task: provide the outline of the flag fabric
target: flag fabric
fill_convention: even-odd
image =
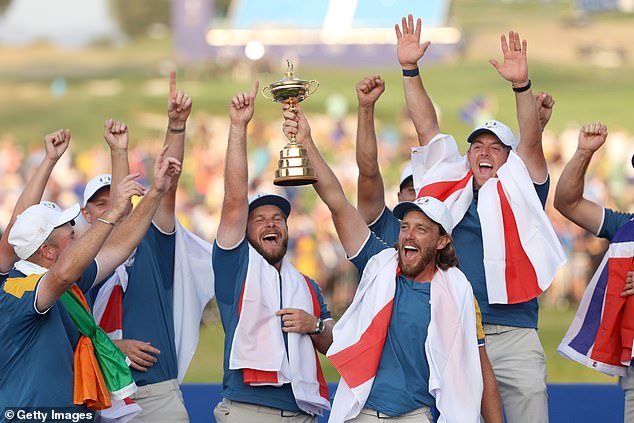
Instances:
[[[497,177],[489,179],[478,191],[478,211],[482,232],[485,271],[489,303],[512,304],[524,302],[535,298],[548,288],[556,272],[565,261],[565,255],[553,227],[543,209],[525,165],[515,152],[511,151],[505,164],[498,169]],[[455,226],[462,220],[473,200],[473,175],[466,157],[460,155],[453,137],[439,134],[426,146],[414,148],[412,152],[412,164],[415,187],[419,196],[432,196],[444,202],[452,214]]]
[[[101,423],[126,423],[130,421],[142,411],[141,407],[134,401],[128,397],[121,399],[112,399],[112,407],[101,411],[100,414]]]
[[[174,281],[174,288],[173,292],[174,306],[173,314],[174,318],[175,342],[178,365],[178,382],[182,382],[196,350],[200,333],[200,324],[205,307],[214,296],[214,276],[212,264],[212,245],[185,228],[180,222],[176,219]]]
[[[211,244],[194,235],[176,219],[175,248],[174,281],[173,297],[174,301],[174,315],[175,342],[178,364],[178,380],[181,384],[195,352],[199,338],[201,318],[206,305],[214,295],[213,269],[211,263]],[[128,283],[128,268],[134,264],[134,252],[129,259],[117,268],[112,276],[102,286],[93,305],[93,312],[95,319],[111,339],[123,339],[122,322],[122,302]],[[113,401],[113,406],[101,412],[101,418],[108,422],[125,423],[142,410],[132,399],[126,398],[122,401]]]
[[[245,383],[255,386],[267,385],[280,386],[286,383],[290,383],[296,401],[300,409],[312,415],[321,415],[330,408],[328,390],[312,339],[304,334],[288,332],[288,352],[285,346],[280,317],[274,314],[280,307],[280,296],[282,300],[282,307],[298,308],[319,317],[322,311],[317,297],[308,279],[297,270],[288,260],[284,259],[279,274],[249,243],[249,259],[247,273],[239,303],[239,319],[235,331],[229,359],[229,368],[233,370],[243,369]]]
[[[619,294],[623,291],[628,272],[634,271],[634,220],[630,220],[616,232],[602,261],[587,287],[574,319],[564,338],[557,349],[559,353],[569,359],[606,374],[624,376],[633,358],[632,350],[634,343],[634,299],[630,296],[622,298]]]
[[[471,286],[464,275],[456,268],[451,268],[446,271],[437,271],[431,282],[431,318],[424,347],[430,370],[429,391],[436,400],[436,405],[441,414],[439,421],[479,422],[483,386],[476,331],[475,308]],[[356,417],[364,406],[369,396],[376,374],[385,342],[394,304],[398,258],[396,250],[390,248],[378,253],[368,261],[352,303],[333,329],[333,343],[326,354],[341,375],[339,385],[334,398],[329,423],[343,422]]]
[[[68,312],[75,325],[82,334],[75,350],[74,361],[75,365],[74,374],[75,381],[74,388],[74,402],[79,405],[84,404],[95,410],[100,410],[111,406],[110,398],[122,399],[134,393],[137,388],[123,354],[112,342],[105,333],[96,323],[90,311],[81,291],[77,286],[73,287],[61,296],[60,300]]]

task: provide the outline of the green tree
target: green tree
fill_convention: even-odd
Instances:
[[[111,8],[113,16],[117,21],[122,31],[127,35],[132,38],[146,34],[149,27],[154,24],[159,23],[169,25],[170,19],[170,0],[110,0]]]

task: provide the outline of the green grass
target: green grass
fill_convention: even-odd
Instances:
[[[0,98],[0,126],[4,134],[13,134],[19,143],[26,144],[40,140],[43,134],[61,127],[71,128],[74,135],[74,148],[83,149],[101,141],[101,129],[104,118],[112,117],[126,121],[131,129],[132,141],[162,133],[166,99],[164,93],[150,92],[164,82],[167,91],[166,79],[148,82],[147,75],[138,73],[108,79],[97,83],[81,79],[69,79],[66,96],[53,98],[49,89],[50,81],[0,83],[0,91],[6,94]],[[552,66],[541,63],[532,64],[531,76],[536,90],[544,90],[553,94],[556,100],[555,113],[548,127],[558,133],[571,124],[602,120],[611,128],[622,128],[634,133],[634,120],[630,119],[630,109],[624,105],[630,103],[630,93],[634,91],[634,79],[630,78],[631,70],[617,69],[599,69],[587,66]],[[487,63],[466,63],[428,66],[422,70],[426,87],[442,114],[441,129],[463,140],[472,126],[459,120],[459,110],[476,96],[488,95],[497,105],[497,117],[516,128],[514,97],[509,87]],[[390,69],[340,70],[312,68],[301,69],[304,78],[315,78],[321,81],[321,89],[303,105],[308,114],[324,113],[326,100],[333,94],[345,96],[351,114],[356,111],[355,83],[367,74],[378,73],[386,79],[387,89],[377,106],[376,112],[380,121],[385,124],[394,123],[405,108],[398,67]],[[227,74],[220,74],[211,80],[197,80],[182,78],[179,85],[194,97],[194,120],[197,114],[226,114],[231,95],[251,88],[251,83],[236,81]],[[270,103],[260,96],[255,116],[263,120],[280,119],[279,105]],[[103,83],[120,86],[118,94],[111,96],[91,95]],[[278,80],[281,74],[256,74],[262,82]],[[144,118],[148,114],[154,114],[159,125],[148,125]]]
[[[547,358],[548,383],[616,383],[616,378],[607,376],[564,358],[558,354],[556,350],[571,322],[574,316],[575,309],[564,311],[541,308],[540,313],[539,333]],[[221,383],[223,371],[222,367],[224,334],[220,322],[216,320],[211,323],[201,327],[201,336],[197,351],[185,379],[185,383]],[[320,356],[326,379],[330,382],[337,382],[340,376],[324,356]]]

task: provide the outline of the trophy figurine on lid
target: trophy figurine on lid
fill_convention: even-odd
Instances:
[[[317,183],[317,178],[307,156],[307,152],[305,148],[302,144],[296,142],[294,133],[289,142],[280,152],[280,158],[278,162],[278,168],[275,173],[274,184],[284,186],[295,186],[311,184]],[[296,111],[295,105],[307,98],[317,90],[319,86],[319,82],[315,80],[306,81],[294,77],[294,67],[291,60],[287,59],[288,70],[285,74],[285,77],[278,81],[272,83],[262,88],[262,93],[266,98],[275,102],[286,103],[290,105],[290,111]]]

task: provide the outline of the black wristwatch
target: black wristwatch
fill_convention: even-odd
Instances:
[[[325,326],[324,321],[320,318],[318,318],[316,323],[315,330],[314,332],[311,332],[308,334],[313,335],[317,335],[323,333]]]

